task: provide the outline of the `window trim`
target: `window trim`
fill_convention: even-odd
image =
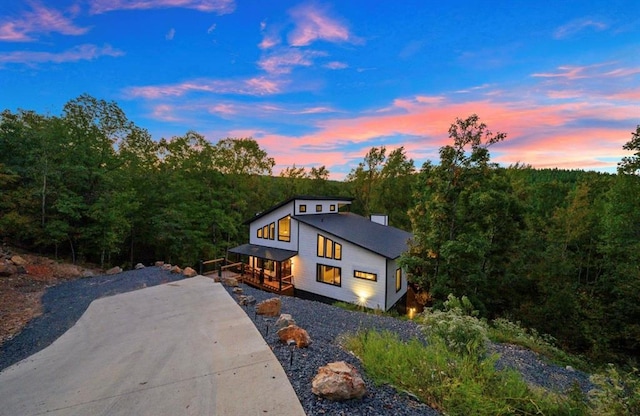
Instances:
[[[329,208],[330,213],[331,212],[335,212],[336,210],[336,206],[335,204],[331,204]]]
[[[315,211],[316,213],[321,212],[323,211],[323,207],[322,204],[316,204],[316,208]]]
[[[342,269],[341,267],[324,264],[318,263],[316,265],[316,282],[317,282],[337,287],[341,287],[342,275]],[[338,271],[339,279],[337,285],[335,282],[335,275],[334,278],[334,283],[327,282],[323,280],[320,279],[320,271],[322,267],[329,267],[333,269],[337,269]]]
[[[323,235],[319,234],[317,236],[317,257],[325,257],[326,239]]]
[[[363,271],[354,269],[354,278],[370,281],[375,282],[377,282],[377,275],[376,273],[368,272]],[[360,273],[368,275],[373,276],[373,279],[355,275],[358,273]]]
[[[305,213],[307,212],[307,208],[306,204],[301,204],[299,207],[299,212],[301,213]]]
[[[291,215],[288,214],[278,220],[278,241],[289,242],[291,242]],[[281,231],[281,223],[284,219],[288,221],[288,230],[289,228],[288,234],[284,235]]]

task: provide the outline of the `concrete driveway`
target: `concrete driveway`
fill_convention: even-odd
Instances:
[[[47,348],[0,373],[0,415],[148,415],[268,415],[297,416],[305,413],[282,367],[251,321],[221,285],[208,278],[201,276],[96,300],[73,327]]]

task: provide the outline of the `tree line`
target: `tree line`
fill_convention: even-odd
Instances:
[[[426,294],[430,305],[439,306],[452,294],[458,297],[467,296],[486,318],[506,317],[554,337],[562,347],[600,362],[638,356],[640,340],[640,125],[623,148],[633,153],[621,160],[617,174],[532,168],[524,164],[503,168],[491,162],[489,148],[507,138],[505,133],[491,133],[476,115],[454,121],[449,130],[451,144],[441,148],[439,164],[427,162],[418,170],[402,146],[388,153],[384,146],[371,148],[344,181],[330,181],[327,167],[287,167],[277,176],[272,175],[275,162],[252,138],[225,138],[213,144],[195,131],[167,139],[153,140],[148,132],[131,122],[117,104],[83,95],[66,103],[61,116],[43,115],[27,110],[0,112],[0,235],[4,242],[76,261],[129,267],[138,262],[161,260],[192,266],[199,260],[223,256],[228,248],[247,241],[246,219],[293,195],[353,196],[352,211],[361,214],[386,213],[391,225],[414,232],[414,241],[402,260],[409,273],[411,283]]]

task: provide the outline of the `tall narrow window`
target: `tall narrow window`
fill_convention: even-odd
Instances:
[[[274,240],[275,238],[275,222],[274,222],[269,225],[269,239]]]
[[[258,228],[257,231],[257,238],[263,238],[263,230],[262,228]]]
[[[396,268],[395,279],[395,288],[396,292],[400,291],[400,290],[402,287],[402,272],[400,268],[398,268],[397,270]]]
[[[291,237],[290,235],[291,231],[290,227],[291,218],[288,214],[287,216],[278,220],[278,240],[280,241],[291,242]]]
[[[341,248],[342,248],[341,244],[337,243],[334,243],[334,254],[333,258],[337,260],[341,260],[342,255],[342,251]]]
[[[262,238],[268,239],[269,237],[269,229],[268,225],[266,225],[262,227]]]
[[[324,236],[320,235],[318,235],[317,242],[317,256],[320,257],[324,257],[325,255],[325,240]]]
[[[320,282],[337,286],[341,286],[341,268],[327,265],[317,264],[317,281]]]

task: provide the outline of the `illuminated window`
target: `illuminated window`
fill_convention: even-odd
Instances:
[[[265,239],[269,238],[269,229],[268,225],[266,225],[262,227],[262,238],[266,238]]]
[[[274,240],[275,238],[275,222],[274,222],[269,225],[269,239]]]
[[[395,286],[396,292],[400,291],[400,290],[402,286],[402,273],[400,268],[398,268],[397,270],[396,268],[395,279]]]
[[[287,216],[278,220],[278,240],[281,241],[290,242],[291,237],[290,235],[291,231],[290,228],[291,218],[288,214]]]
[[[317,281],[320,282],[337,286],[341,286],[341,268],[327,265],[317,264]]]
[[[354,273],[354,277],[367,280],[376,281],[377,281],[377,274],[355,270]]]
[[[319,257],[332,258],[337,260],[341,260],[342,256],[342,248],[341,244],[337,243],[330,239],[318,234],[317,243],[317,256]]]
[[[301,213],[305,213],[307,210],[307,206],[305,204],[301,204],[303,205],[300,205],[299,210]]]
[[[316,207],[316,212],[322,212],[322,206],[321,204],[317,204]]]
[[[336,210],[336,206],[335,204],[331,204],[329,209],[330,209],[331,212],[335,212]]]
[[[257,238],[263,238],[263,230],[262,228],[258,228],[257,231]]]
[[[317,256],[320,257],[324,257],[325,255],[325,240],[324,236],[320,235],[318,235],[317,242]]]

